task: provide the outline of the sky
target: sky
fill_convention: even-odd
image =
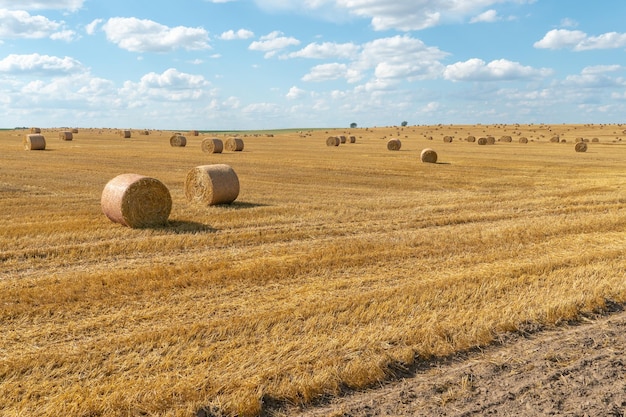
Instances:
[[[365,127],[400,125],[523,123],[626,123],[626,1],[553,0],[145,0],[0,0],[0,128],[19,126],[221,130],[241,130],[348,127],[352,123]]]

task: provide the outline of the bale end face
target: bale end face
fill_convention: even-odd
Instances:
[[[398,139],[390,139],[387,143],[387,149],[391,151],[397,151],[401,149],[401,141]]]
[[[202,151],[206,153],[222,153],[223,149],[223,143],[221,139],[215,138],[206,138],[202,141],[201,145]]]
[[[425,163],[436,163],[437,161],[438,156],[436,152],[432,149],[430,148],[425,148],[427,149],[423,149],[420,155],[421,161]]]
[[[588,148],[588,146],[586,142],[577,142],[575,146],[575,151],[578,152],[586,152]]]
[[[170,145],[173,147],[185,147],[187,143],[187,140],[185,136],[181,135],[174,135],[170,137]]]
[[[327,138],[326,143],[327,146],[339,146],[341,142],[339,137],[335,136],[331,136]]]

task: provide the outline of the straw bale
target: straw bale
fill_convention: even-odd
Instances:
[[[120,133],[120,135],[124,138],[131,138],[131,131],[129,130],[122,130]]]
[[[487,136],[487,143],[488,145],[492,145],[496,143],[495,137],[491,136]]]
[[[186,177],[185,184],[185,196],[189,202],[207,205],[228,204],[233,202],[238,196],[240,188],[240,184],[236,173],[229,165],[223,164],[208,165],[198,166],[189,171]]]
[[[488,141],[489,140],[485,137],[480,137],[477,142],[479,146],[480,145],[487,145]]]
[[[62,140],[67,141],[71,141],[73,138],[73,133],[70,131],[64,131],[59,133],[59,138]]]
[[[204,138],[201,144],[202,151],[206,153],[222,153],[223,149],[223,143],[221,139],[217,138]]]
[[[523,136],[519,138],[519,143],[525,144],[528,143],[528,139],[525,137]]]
[[[349,143],[356,143],[356,137],[354,136],[350,136],[349,139]]]
[[[443,138],[443,142],[446,143],[451,143],[453,141],[453,137],[451,136],[444,136]]]
[[[41,133],[41,129],[37,127],[31,127],[30,132],[32,134],[39,134]]]
[[[592,138],[591,142],[595,143],[599,143],[600,142],[599,138],[595,137],[593,138]]]
[[[476,141],[476,137],[472,135],[469,135],[466,139],[467,142],[474,142]]]
[[[575,151],[578,152],[586,152],[588,148],[588,146],[586,142],[579,142],[575,144]]]
[[[395,138],[391,139],[387,142],[387,149],[391,151],[397,151],[401,149],[401,142],[399,139]]]
[[[553,143],[559,143],[560,141],[560,137],[558,136],[553,136],[552,138],[551,136],[550,142]]]
[[[23,140],[24,150],[45,150],[46,144],[44,136],[39,134],[27,134]]]
[[[509,135],[504,135],[498,140],[501,142],[509,143],[512,142],[512,137]]]
[[[133,228],[151,227],[166,224],[172,208],[172,201],[170,193],[167,187],[157,179],[133,173],[120,174],[108,182],[101,195],[101,206],[103,213],[112,221]]]
[[[176,134],[170,137],[170,145],[173,147],[185,147],[187,143],[186,137],[182,135],[178,134]]]
[[[327,138],[326,143],[327,146],[339,146],[341,142],[340,141],[339,137],[335,136],[331,136]]]
[[[345,144],[347,140],[346,136],[342,135],[340,137],[339,135],[340,142],[343,144]]]
[[[80,131],[76,128],[74,128],[70,131],[74,134],[78,134],[79,132]]]
[[[190,136],[199,136],[199,131],[195,130],[191,130],[189,133]]]
[[[436,163],[438,155],[437,156],[437,152],[430,148],[426,148],[421,151],[420,158],[422,162],[427,163]]]
[[[226,150],[233,151],[243,151],[244,147],[244,143],[242,139],[240,138],[228,138],[225,143],[225,146]]]

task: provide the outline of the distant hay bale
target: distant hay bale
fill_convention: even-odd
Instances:
[[[244,147],[244,143],[242,139],[240,138],[230,138],[226,140],[225,145],[226,150],[233,151],[243,151]]]
[[[575,143],[583,142],[584,140],[584,138],[582,137],[576,137],[575,139]]]
[[[468,135],[470,136],[467,136],[466,141],[468,142],[472,142],[472,143],[476,141],[476,137],[472,135]]]
[[[172,208],[172,200],[168,188],[157,179],[131,173],[119,175],[108,182],[101,195],[101,206],[103,213],[112,221],[133,228],[151,227],[166,224]]]
[[[138,133],[141,135],[148,135],[151,133],[147,130],[143,130]]]
[[[70,131],[74,134],[78,134],[79,132],[80,131],[76,128],[74,128]]]
[[[198,166],[189,171],[186,177],[185,184],[185,196],[189,202],[198,203],[206,205],[228,204],[233,202],[238,197],[240,186],[238,178],[235,172],[229,165],[223,164],[208,165]]]
[[[595,143],[599,143],[600,142],[599,138],[595,137],[593,138],[592,138],[591,142]]]
[[[122,130],[120,133],[120,135],[124,138],[131,138],[131,131],[129,130]]]
[[[390,139],[387,143],[387,149],[391,151],[399,151],[401,148],[401,142],[399,139],[395,138],[394,139]]]
[[[451,143],[453,141],[453,137],[451,136],[444,136],[443,138],[443,142],[446,143]]]
[[[335,136],[331,136],[327,138],[326,143],[327,146],[339,146],[341,142],[340,141],[339,137]]]
[[[480,145],[487,145],[488,141],[486,137],[480,137],[477,142],[479,146]]]
[[[554,136],[550,138],[550,142],[553,143],[559,143],[560,141],[560,137],[558,136]]]
[[[347,139],[346,136],[342,135],[340,136],[339,137],[340,141],[342,144],[346,143]]]
[[[170,145],[173,147],[185,147],[187,143],[187,140],[185,136],[178,134],[176,134],[170,137]]]
[[[421,151],[420,158],[422,162],[427,163],[436,163],[438,157],[437,152],[430,148],[426,148]]]
[[[31,127],[30,132],[32,134],[39,134],[41,133],[41,129],[37,127]]]
[[[496,141],[494,137],[492,136],[487,136],[487,145],[494,145]]]
[[[512,137],[508,135],[505,135],[501,137],[499,141],[502,142],[508,143],[512,142]]]
[[[586,142],[577,142],[575,146],[575,151],[578,152],[586,152],[588,148],[588,146]]]
[[[44,136],[39,134],[27,134],[23,140],[24,150],[45,150],[46,144]]]
[[[525,144],[528,143],[528,139],[527,138],[522,136],[522,137],[519,138],[519,143]]]
[[[195,130],[191,130],[189,133],[189,136],[199,136],[199,131]]]
[[[69,141],[73,140],[73,133],[70,131],[64,131],[59,133],[59,137],[60,139],[65,141]]]
[[[354,136],[350,136],[349,139],[349,143],[356,143],[356,137]]]
[[[201,148],[203,152],[208,153],[222,153],[223,149],[223,143],[221,139],[215,138],[206,138],[202,141],[201,145]]]

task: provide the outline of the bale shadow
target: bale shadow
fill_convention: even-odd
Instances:
[[[213,233],[218,230],[206,224],[198,222],[193,221],[181,220],[169,220],[167,224],[162,226],[154,227],[153,229],[167,232],[175,234],[193,234],[202,232],[209,233]]]
[[[258,207],[265,207],[269,205],[267,204],[249,202],[245,202],[235,201],[229,204],[220,204],[215,206],[218,207],[226,207],[231,208],[236,210],[247,209]]]

